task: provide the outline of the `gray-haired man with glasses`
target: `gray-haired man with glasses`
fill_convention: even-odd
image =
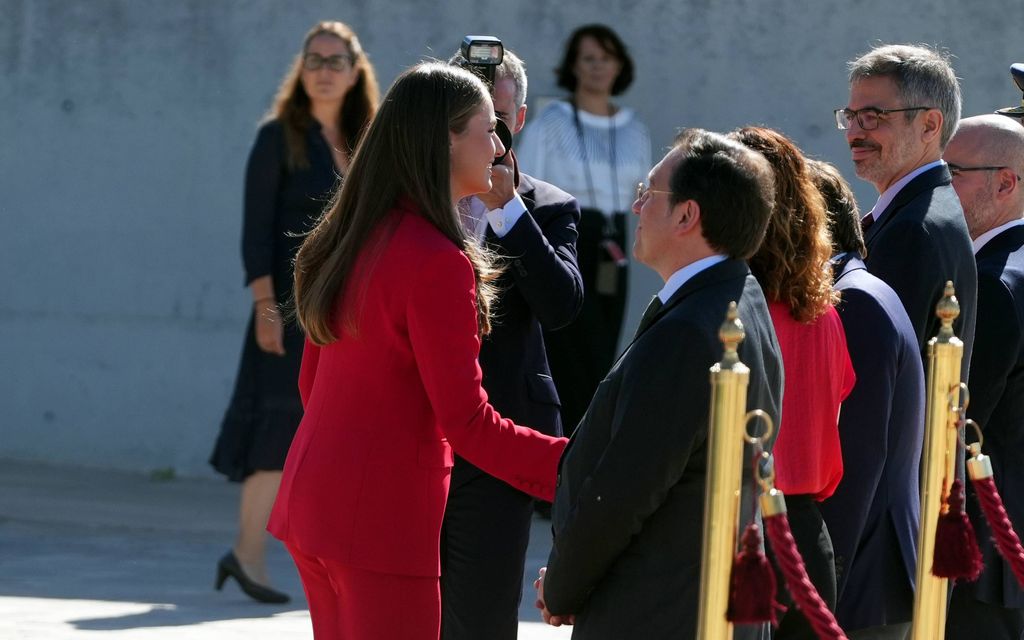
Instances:
[[[858,176],[874,184],[880,195],[873,208],[861,219],[868,251],[867,268],[895,289],[906,307],[922,349],[940,326],[933,307],[942,294],[945,281],[952,278],[963,310],[954,328],[967,344],[965,363],[969,361],[970,344],[973,338],[976,291],[976,278],[970,239],[957,195],[952,187],[950,170],[940,157],[956,129],[961,107],[960,86],[945,56],[933,50],[917,46],[889,45],[876,48],[850,64],[850,95],[847,107],[835,111],[837,126],[845,132]]]
[[[880,198],[861,220],[867,252],[865,261],[868,271],[888,284],[897,293],[911,321],[924,359],[927,341],[938,333],[940,324],[934,312],[947,280],[953,280],[962,311],[953,329],[966,345],[961,378],[967,378],[975,329],[977,278],[971,242],[948,166],[942,161],[942,152],[956,130],[962,108],[959,83],[945,55],[925,47],[888,44],[874,49],[849,64],[850,95],[847,105],[835,112],[837,126],[845,132],[857,175],[875,186]],[[912,603],[878,596],[889,590],[882,585],[876,590],[839,591],[836,614],[843,628],[853,632],[872,628],[868,635],[851,637],[901,637],[903,629],[885,627],[910,622]],[[916,548],[893,548],[880,557],[847,557],[847,572],[857,563],[879,567],[878,578],[886,585],[914,585]],[[885,533],[891,540],[916,540],[920,505],[915,505],[916,514],[907,522],[883,521],[878,525],[895,529]],[[844,465],[849,469],[860,461],[846,459],[844,451]],[[862,540],[883,532],[862,531]],[[903,558],[901,563],[888,562],[885,558]],[[854,521],[842,526],[859,526]]]

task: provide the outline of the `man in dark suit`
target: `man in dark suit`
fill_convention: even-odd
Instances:
[[[583,303],[583,284],[576,260],[576,227],[580,214],[576,200],[558,187],[517,172],[513,153],[493,169],[492,190],[460,204],[466,229],[506,261],[506,269],[496,284],[501,292],[495,306],[491,334],[483,340],[479,357],[485,390],[500,415],[552,435],[562,435],[558,396],[551,377],[544,346],[542,329],[556,329],[570,323]],[[456,458],[441,536],[442,640],[515,640],[518,628],[518,613],[533,506],[532,497],[488,475],[461,458]],[[523,62],[507,49],[503,63],[497,68],[493,91],[495,113],[514,134],[525,124],[527,81]],[[465,64],[460,54],[451,60],[453,64]]]
[[[844,475],[834,494],[820,505],[832,539],[837,573],[837,619],[851,639],[905,639],[912,619],[920,515],[919,470],[924,431],[924,374],[916,335],[901,301],[892,288],[868,272],[862,259],[866,252],[859,223],[860,216],[850,187],[833,166],[818,162],[812,165],[818,187],[826,201],[833,254],[834,285],[841,297],[838,307],[857,380],[838,417]]]
[[[956,129],[961,107],[960,87],[947,58],[927,48],[902,45],[881,46],[850,63],[850,95],[847,107],[836,111],[838,126],[845,129],[857,175],[873,184],[881,195],[872,209],[861,219],[867,251],[866,264],[869,271],[892,287],[899,296],[912,322],[924,360],[927,341],[938,333],[941,324],[935,313],[936,303],[941,299],[947,279],[953,281],[962,312],[953,327],[965,345],[961,379],[967,379],[974,334],[977,278],[970,240],[948,169],[941,159],[942,152]]]
[[[1019,532],[1024,525],[1024,218],[1024,127],[1000,115],[987,115],[964,119],[945,153],[973,241],[978,270],[978,302],[977,331],[967,413],[984,431],[983,451],[991,457],[995,480],[1011,521]],[[954,640],[973,638],[999,639],[1024,637],[1024,593],[1007,563],[999,556],[977,500],[969,484],[967,507],[984,557],[985,569],[976,583],[956,583],[947,622],[947,638]]]
[[[762,241],[774,199],[771,168],[762,156],[718,134],[689,129],[649,175],[650,186],[632,205],[639,219],[633,251],[637,260],[655,270],[666,283],[650,305],[632,342],[604,378],[562,458],[553,509],[554,545],[537,593],[549,623],[575,622],[575,639],[694,638],[697,620],[710,399],[709,367],[721,359],[723,349],[718,333],[730,301],[736,301],[747,334],[738,351],[750,371],[747,406],[765,410],[778,421],[784,380],[779,347],[762,290],[745,263]],[[741,631],[754,634],[764,630],[755,626]]]

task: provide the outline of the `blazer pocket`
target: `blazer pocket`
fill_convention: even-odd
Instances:
[[[550,375],[535,373],[526,374],[527,391],[530,398],[535,402],[557,406],[560,406],[560,400],[553,380]]]
[[[418,462],[420,466],[430,468],[449,468],[453,466],[454,462],[453,452],[450,445],[446,439],[436,441],[424,441],[419,443],[418,452]]]

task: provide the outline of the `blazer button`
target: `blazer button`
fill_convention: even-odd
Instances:
[[[516,269],[520,276],[527,276],[527,271],[523,265],[521,259],[516,259],[513,263]]]
[[[556,487],[560,487],[561,483],[561,475],[559,472],[556,477]]]

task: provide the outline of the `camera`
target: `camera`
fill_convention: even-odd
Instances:
[[[489,88],[493,91],[496,69],[502,62],[504,58],[504,49],[501,40],[493,36],[468,35],[463,38],[460,49],[462,60],[458,61],[459,65],[473,72],[483,79]],[[496,132],[506,150],[504,155],[496,159],[495,163],[501,163],[512,149],[513,136],[507,125],[502,120],[498,119],[496,125]]]

